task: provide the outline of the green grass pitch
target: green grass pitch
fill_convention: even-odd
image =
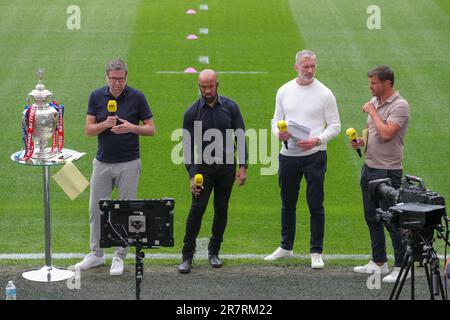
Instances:
[[[0,253],[35,253],[44,251],[42,189],[42,170],[18,165],[9,160],[11,154],[21,148],[21,113],[27,95],[36,83],[35,71],[39,67],[45,68],[44,83],[66,107],[66,147],[88,153],[76,165],[89,179],[96,148],[96,138],[86,138],[83,133],[88,97],[91,91],[105,84],[104,65],[112,57],[122,57],[130,64],[128,84],[145,92],[153,112],[158,135],[140,140],[143,170],[138,193],[140,198],[174,197],[176,201],[175,214],[175,248],[159,248],[158,253],[180,253],[190,198],[185,166],[172,164],[170,154],[177,142],[171,141],[171,133],[182,125],[182,113],[198,96],[196,74],[162,74],[157,71],[183,71],[186,67],[213,68],[219,71],[264,71],[258,74],[219,74],[220,93],[238,101],[248,128],[269,130],[274,108],[275,93],[280,86],[296,76],[293,67],[295,53],[304,47],[316,51],[318,58],[317,78],[328,86],[337,98],[343,130],[351,126],[361,130],[366,120],[360,106],[370,98],[366,75],[367,69],[382,63],[390,65],[396,72],[396,88],[410,102],[412,113],[405,149],[405,173],[421,176],[429,188],[449,199],[450,135],[448,128],[450,121],[449,97],[450,79],[450,2],[443,0],[376,1],[381,10],[381,29],[369,30],[365,24],[370,15],[366,11],[373,1],[365,0],[257,0],[208,0],[209,11],[198,10],[201,2],[175,0],[77,1],[81,14],[81,29],[68,30],[66,23],[70,15],[66,11],[72,0],[0,1],[0,107],[2,120],[0,146]],[[370,254],[370,247],[367,228],[363,219],[359,180],[359,173],[363,162],[350,147],[345,135],[341,134],[328,145],[328,165],[325,202],[326,213],[325,254]],[[261,163],[249,167],[247,186],[233,190],[222,253],[269,253],[280,244],[280,201],[276,175],[260,175]],[[75,252],[87,253],[89,245],[88,190],[72,202],[52,180],[51,191],[53,253]],[[298,207],[295,253],[309,253],[309,215],[302,189]],[[200,238],[209,238],[213,209],[209,207],[204,216]],[[209,56],[209,65],[199,63],[199,56]],[[191,32],[200,38],[192,42],[185,39]],[[192,7],[199,12],[191,17],[184,13]],[[199,34],[199,28],[208,28],[208,34]]]

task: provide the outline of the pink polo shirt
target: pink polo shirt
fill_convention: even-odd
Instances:
[[[410,113],[410,108],[408,102],[396,91],[391,97],[387,99],[383,105],[380,105],[379,97],[374,97],[371,101],[374,105],[380,118],[386,123],[391,122],[395,123],[401,127],[400,131],[395,136],[390,142],[384,142],[382,138],[378,134],[375,126],[370,116],[368,116],[367,122],[369,131],[367,144],[366,163],[370,168],[383,169],[389,169],[393,170],[398,169],[402,169],[403,150],[404,144],[404,139],[408,125]]]

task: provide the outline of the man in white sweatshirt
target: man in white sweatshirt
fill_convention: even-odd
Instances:
[[[270,261],[293,256],[293,249],[296,227],[296,209],[301,181],[304,175],[307,184],[306,196],[310,214],[310,224],[311,236],[310,240],[311,268],[318,269],[325,267],[322,257],[325,219],[324,200],[324,184],[327,160],[327,143],[340,133],[341,126],[335,97],[327,87],[315,78],[316,65],[316,55],[308,50],[302,50],[296,54],[295,66],[298,76],[281,87],[277,92],[275,113],[272,122],[272,131],[283,142],[279,157],[279,183],[281,190],[282,207],[281,212],[281,246],[263,260]],[[284,132],[279,131],[277,124],[281,119],[287,122],[288,130]],[[304,132],[303,137],[296,132]]]

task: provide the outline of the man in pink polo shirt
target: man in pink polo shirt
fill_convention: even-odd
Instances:
[[[381,65],[368,72],[369,83],[373,98],[362,107],[363,111],[368,114],[367,120],[368,136],[367,141],[361,138],[351,144],[354,149],[366,145],[367,149],[365,163],[362,170],[360,183],[362,191],[365,219],[370,232],[372,252],[372,259],[367,265],[354,267],[354,272],[370,274],[376,272],[383,274],[389,273],[383,223],[375,220],[375,209],[380,207],[384,208],[388,205],[382,202],[378,203],[371,198],[368,191],[369,181],[385,178],[391,178],[392,186],[397,189],[400,187],[403,170],[402,166],[404,139],[408,125],[410,113],[409,103],[394,88],[394,72],[387,65]],[[391,236],[395,259],[395,266],[391,273],[382,279],[384,283],[394,283],[398,276],[404,257],[406,248],[403,243],[401,234],[391,226],[385,225]]]

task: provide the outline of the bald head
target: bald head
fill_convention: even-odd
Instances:
[[[200,72],[198,80],[201,93],[203,97],[209,105],[210,104],[214,104],[215,101],[217,96],[217,89],[218,85],[217,76],[215,71],[211,69],[206,69],[201,72]]]
[[[202,71],[201,71],[199,75],[199,83],[203,81],[217,81],[217,76],[215,71],[211,69],[206,69]]]

